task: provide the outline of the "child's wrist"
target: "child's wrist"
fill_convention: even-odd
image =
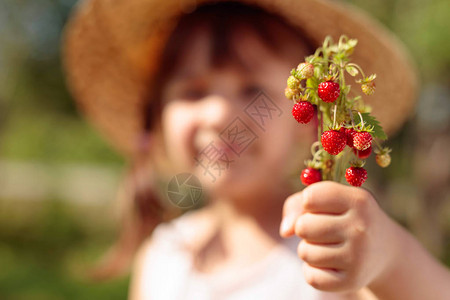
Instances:
[[[401,271],[404,266],[409,260],[408,255],[414,246],[411,243],[411,239],[408,233],[396,223],[387,216],[386,217],[388,220],[386,224],[391,228],[386,228],[387,237],[384,243],[388,246],[382,255],[389,255],[385,258],[384,267],[368,285],[369,289],[381,299],[385,299],[386,291],[393,285],[395,285],[396,279],[398,276],[402,276]]]

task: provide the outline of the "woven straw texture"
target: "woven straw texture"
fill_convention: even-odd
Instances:
[[[135,155],[142,128],[144,103],[149,83],[154,77],[162,50],[180,15],[193,10],[196,5],[213,1],[203,0],[192,1],[174,0],[86,0],[79,3],[65,28],[63,55],[68,84],[81,110],[86,116],[117,149],[126,156]],[[240,2],[254,4],[282,16],[295,27],[302,28],[317,44],[321,44],[326,35],[330,35],[337,41],[341,33],[359,41],[351,60],[360,65],[367,74],[376,73],[377,90],[373,96],[363,98],[373,109],[373,114],[377,117],[388,134],[395,133],[409,116],[413,108],[415,95],[417,91],[417,76],[407,52],[396,38],[380,24],[365,13],[345,4],[322,0],[241,0]],[[270,95],[283,99],[284,91],[280,91],[280,95]]]

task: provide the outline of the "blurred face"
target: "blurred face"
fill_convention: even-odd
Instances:
[[[242,62],[232,61],[220,67],[213,67],[210,62],[210,38],[206,29],[199,29],[186,49],[179,49],[183,53],[182,62],[167,83],[162,94],[163,107],[162,114],[162,132],[166,151],[177,172],[190,172],[198,177],[208,192],[218,197],[237,199],[262,198],[281,193],[286,187],[287,175],[295,170],[301,171],[303,159],[308,158],[310,145],[314,135],[312,125],[300,125],[291,117],[292,102],[284,98],[284,90],[289,72],[302,58],[308,54],[302,45],[295,45],[295,57],[279,57],[269,49],[259,37],[249,30],[242,29],[232,37],[232,46]],[[300,143],[305,147],[294,147]],[[259,95],[263,90],[266,95]]]

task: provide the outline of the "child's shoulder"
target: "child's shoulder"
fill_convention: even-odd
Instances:
[[[206,241],[209,236],[214,233],[216,221],[210,213],[208,209],[201,209],[197,210],[189,211],[178,217],[170,221],[159,224],[154,230],[151,236],[146,239],[141,246],[136,259],[139,265],[139,260],[142,261],[147,257],[156,255],[162,252],[167,253],[165,254],[176,252],[190,252]]]
[[[162,223],[157,226],[150,237],[145,240],[139,249],[133,263],[131,286],[130,287],[130,299],[147,299],[146,295],[150,290],[149,283],[153,283],[158,286],[163,278],[171,278],[177,274],[182,274],[181,270],[185,267],[188,268],[192,258],[193,248],[199,245],[207,238],[209,230],[207,230],[212,228],[210,214],[205,210],[199,210],[195,211],[188,211],[181,216],[168,222]]]

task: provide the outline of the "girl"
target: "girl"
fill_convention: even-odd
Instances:
[[[130,299],[443,299],[450,298],[450,273],[429,256],[416,241],[381,210],[372,195],[365,190],[330,182],[315,183],[297,194],[298,185],[291,186],[292,174],[301,170],[301,162],[309,156],[309,148],[315,137],[314,125],[300,126],[290,117],[291,102],[281,99],[290,69],[317,47],[317,37],[312,38],[314,29],[304,21],[303,31],[290,25],[287,20],[299,15],[321,18],[332,32],[334,25],[325,21],[341,20],[337,26],[356,34],[359,28],[349,27],[350,11],[343,13],[330,3],[317,1],[279,2],[257,1],[263,8],[235,2],[224,2],[192,6],[178,2],[176,7],[160,2],[128,1],[111,4],[98,0],[84,6],[69,26],[66,47],[66,64],[75,95],[82,103],[87,114],[135,163],[125,190],[131,189],[133,209],[125,221],[119,249],[120,254],[129,253],[139,246],[133,269]],[[395,43],[383,58],[392,69],[385,80],[403,80],[403,86],[413,86],[412,70],[394,53],[399,49]],[[169,201],[186,208],[188,198],[195,204],[201,192],[206,202],[198,209],[188,211],[174,219]],[[410,95],[401,95],[390,108],[394,113],[399,106],[407,112]],[[155,18],[150,15],[166,16],[165,23]],[[380,64],[375,57],[365,57],[375,64]],[[378,111],[386,120],[389,113]],[[142,28],[153,28],[150,35]],[[125,256],[113,255],[114,261]],[[367,24],[357,18],[362,28]],[[171,178],[175,184],[166,187]],[[379,41],[385,36],[379,31]],[[279,14],[267,12],[271,8]],[[126,264],[126,258],[117,264]],[[136,143],[138,131],[141,139]]]

